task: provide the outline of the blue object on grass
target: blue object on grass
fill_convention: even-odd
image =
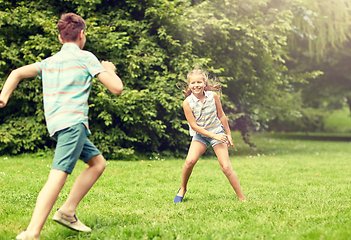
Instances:
[[[182,202],[184,197],[187,190],[185,190],[183,197],[176,195],[173,201],[175,203],[177,203]],[[178,194],[181,188],[180,187],[177,193]]]

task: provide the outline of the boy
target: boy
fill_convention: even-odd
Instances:
[[[115,73],[115,67],[111,62],[105,61],[99,62],[95,55],[87,51],[82,50],[86,41],[85,32],[85,21],[79,16],[73,13],[62,14],[58,23],[59,39],[63,45],[60,52],[40,62],[21,67],[12,71],[5,83],[0,96],[0,108],[6,105],[11,94],[21,79],[33,77],[38,75],[42,80],[45,118],[49,133],[57,142],[54,159],[48,180],[39,194],[31,220],[26,230],[19,234],[15,239],[39,239],[42,228],[68,176],[72,171],[79,157],[90,166],[78,176],[66,201],[61,208],[56,211],[53,220],[69,228],[78,231],[88,232],[92,230],[77,219],[75,212],[79,203],[103,172],[106,165],[105,159],[87,137],[90,133],[88,125],[88,99],[91,88],[92,79],[95,75],[113,94],[121,94],[123,90],[123,84],[121,80]]]

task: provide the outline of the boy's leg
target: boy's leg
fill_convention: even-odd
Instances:
[[[78,124],[62,130],[55,135],[57,141],[55,153],[51,171],[47,182],[39,194],[34,212],[30,223],[26,231],[26,235],[35,239],[39,239],[40,232],[61,190],[64,185],[67,178],[67,175],[71,173],[83,149],[84,143],[81,139],[86,139],[85,126],[82,124]],[[18,239],[22,238],[19,234]]]
[[[177,195],[182,197],[184,196],[188,181],[192,172],[194,166],[197,162],[199,158],[206,150],[207,146],[201,142],[197,141],[192,141],[189,148],[188,154],[182,169],[181,189],[179,191]]]
[[[61,190],[65,183],[67,176],[66,172],[60,170],[52,169],[50,172],[48,180],[38,195],[36,205],[30,222],[28,228],[27,226],[26,235],[34,239],[39,239],[40,233],[45,222],[59,194]]]
[[[60,213],[61,212],[67,215],[73,216],[79,203],[101,175],[106,167],[106,162],[103,156],[101,155],[94,156],[86,163],[90,166],[82,172],[78,177],[75,182],[71,190],[67,199],[63,205],[60,209]]]
[[[231,165],[229,157],[227,144],[223,143],[214,146],[213,148],[215,152],[219,162],[222,170],[228,179],[230,183],[240,200],[247,200],[244,196],[240,185],[239,180]]]

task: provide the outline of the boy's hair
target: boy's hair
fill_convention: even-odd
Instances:
[[[196,76],[202,76],[203,80],[206,84],[205,88],[203,89],[206,91],[218,91],[219,93],[219,97],[221,94],[221,84],[216,81],[216,79],[212,80],[213,81],[209,80],[208,74],[204,70],[197,68],[195,68],[187,74],[187,87],[185,93],[185,98],[189,96],[192,92],[189,88],[189,82],[191,77]]]
[[[64,13],[66,14],[62,14],[60,20],[59,20],[57,25],[59,32],[60,35],[63,41],[66,42],[76,41],[81,30],[85,30],[86,26],[84,19],[78,15],[73,13]]]

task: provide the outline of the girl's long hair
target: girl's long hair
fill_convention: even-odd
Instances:
[[[222,92],[221,85],[216,79],[209,79],[208,74],[203,70],[199,68],[195,68],[187,74],[187,83],[186,90],[183,90],[184,93],[185,91],[185,98],[187,98],[192,92],[189,88],[189,82],[191,77],[201,75],[206,85],[204,89],[206,91],[217,91],[220,97]]]

